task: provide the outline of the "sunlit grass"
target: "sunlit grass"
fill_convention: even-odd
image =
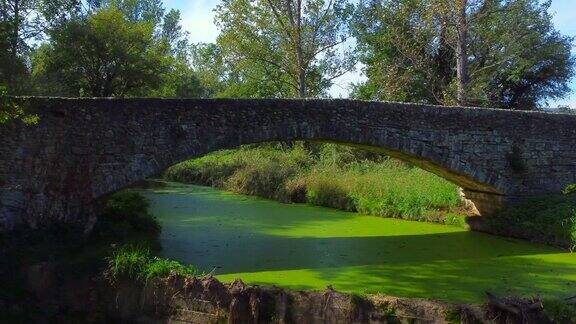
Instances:
[[[381,162],[373,162],[355,163],[342,170],[332,167],[318,168],[307,176],[307,193],[308,201],[315,204],[349,210],[353,210],[366,214],[388,217],[395,217],[416,220],[420,220],[429,210],[448,209],[456,207],[459,202],[456,187],[452,184],[419,168],[410,167],[396,160],[385,160]],[[338,202],[331,201],[331,199],[340,199],[344,204],[339,206]]]

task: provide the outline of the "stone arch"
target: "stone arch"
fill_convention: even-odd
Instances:
[[[464,188],[466,195],[473,200],[482,211],[491,211],[492,207],[527,196],[558,191],[565,183],[576,182],[576,126],[576,116],[408,104],[343,100],[331,100],[137,99],[94,99],[20,98],[23,105],[40,116],[40,125],[33,127],[26,127],[17,123],[0,129],[0,134],[6,143],[0,150],[0,199],[0,228],[9,230],[21,224],[36,228],[53,222],[76,223],[89,229],[94,206],[100,197],[158,172],[178,162],[224,148],[269,141],[311,140],[344,143],[382,152],[411,163],[445,178]]]

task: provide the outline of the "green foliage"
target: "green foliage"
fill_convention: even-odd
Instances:
[[[458,310],[454,309],[448,309],[444,311],[444,318],[446,322],[451,323],[460,323],[462,322],[462,318],[461,314]]]
[[[554,195],[528,199],[499,211],[493,216],[486,219],[487,224],[492,232],[520,237],[543,243],[565,247],[572,249],[576,248],[576,195]]]
[[[544,314],[551,322],[556,323],[576,323],[576,304],[567,302],[569,301],[558,299],[545,299],[543,302],[543,310]]]
[[[250,195],[254,195],[284,201],[288,200],[285,183],[298,171],[294,166],[276,161],[264,161],[260,163],[247,164],[242,168],[237,170],[228,178],[224,184],[224,188],[234,191],[241,192]]]
[[[29,67],[29,58],[34,49],[33,44],[43,38],[47,30],[56,26],[76,15],[80,5],[78,0],[59,0],[41,1],[19,0],[5,0],[0,2],[0,84],[8,84],[12,94],[21,95],[30,92]]]
[[[235,150],[222,151],[176,165],[166,171],[165,176],[171,180],[219,187],[231,191],[289,202],[303,202],[380,216],[443,222],[447,221],[457,225],[462,225],[464,220],[453,214],[442,217],[448,210],[456,210],[460,200],[454,185],[425,171],[376,154],[332,144],[306,148],[303,144],[299,143],[289,146],[280,144],[246,147]]]
[[[33,76],[38,84],[46,80],[59,86],[55,89],[45,89],[49,91],[63,91],[63,95],[104,97],[113,96],[144,96],[150,91],[158,89],[162,82],[162,77],[168,73],[172,61],[169,43],[155,40],[153,25],[147,22],[133,22],[127,19],[121,11],[113,8],[100,10],[84,19],[72,20],[51,32],[51,43],[43,45],[33,57]]]
[[[448,209],[456,207],[459,201],[455,186],[450,183],[423,170],[405,165],[401,162],[393,160],[388,160],[377,163],[364,162],[352,164],[342,171],[335,167],[327,168],[318,172],[314,172],[309,175],[309,192],[319,192],[326,190],[326,196],[336,195],[338,192],[347,194],[340,201],[347,198],[353,201],[354,209],[361,213],[389,217],[396,217],[417,220],[425,220],[428,212],[440,209]],[[338,173],[338,177],[333,176]]]
[[[151,24],[156,29],[160,28],[164,17],[165,10],[162,3],[162,0],[87,0],[93,9],[97,10],[109,8],[113,8],[121,12],[130,22],[145,22]]]
[[[0,85],[0,125],[5,124],[13,120],[20,120],[28,125],[34,125],[38,124],[39,120],[38,116],[34,114],[26,114],[22,106],[15,101],[12,97],[8,96],[8,91],[6,87]]]
[[[107,201],[104,209],[103,216],[117,223],[127,222],[129,224],[136,230],[150,232],[160,232],[160,226],[157,220],[148,212],[149,202],[146,198],[137,192],[125,191],[121,191],[112,195]]]
[[[455,213],[449,212],[444,215],[444,219],[443,223],[449,225],[465,228],[467,225],[466,221],[466,217],[463,216]]]
[[[162,278],[172,274],[187,276],[193,276],[197,275],[196,269],[190,265],[186,266],[176,261],[161,258],[154,256],[148,249],[132,245],[123,245],[116,249],[108,259],[108,266],[105,272],[106,277],[112,282],[116,282],[123,279],[133,280],[137,280],[145,282],[155,278]]]
[[[316,174],[309,177],[306,182],[306,194],[307,202],[317,205],[336,208],[349,211],[356,211],[356,205],[349,193],[349,189],[342,186],[342,182],[338,181],[334,181],[334,175],[329,172],[321,175]]]
[[[238,82],[236,74],[231,73],[231,67],[224,59],[221,48],[218,45],[210,43],[191,44],[191,59],[197,76],[204,90],[203,97],[227,97],[224,93],[231,85]]]
[[[569,93],[568,83],[573,74],[574,59],[571,55],[571,38],[560,35],[553,25],[548,9],[550,3],[533,0],[508,0],[504,1],[469,1],[470,6],[467,11],[469,24],[467,48],[470,81],[467,89],[470,105],[515,109],[534,109],[545,103],[548,98],[560,98]],[[444,0],[436,1],[405,0],[401,1],[370,1],[363,3],[355,20],[355,31],[360,59],[366,66],[367,82],[356,87],[353,96],[365,99],[376,99],[444,104],[454,104],[456,96],[456,74],[455,53],[457,33],[453,19],[456,2]]]
[[[345,41],[348,34],[348,20],[352,11],[352,6],[344,0],[329,1],[321,0],[306,1],[299,6],[297,1],[225,0],[215,8],[215,22],[221,31],[216,42],[218,50],[211,53],[221,55],[220,61],[225,63],[218,68],[225,68],[226,72],[207,78],[213,80],[224,77],[223,84],[218,86],[218,96],[239,97],[271,97],[280,98],[302,96],[322,96],[331,84],[331,80],[353,67],[354,61],[353,53],[338,51],[337,46]]]
[[[566,195],[576,192],[576,184],[568,184],[562,191],[562,193]]]

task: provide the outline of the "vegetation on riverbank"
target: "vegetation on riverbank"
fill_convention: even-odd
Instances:
[[[137,192],[127,191],[121,191],[111,195],[106,202],[101,219],[104,222],[108,221],[117,225],[120,223],[124,223],[129,225],[136,231],[155,233],[159,233],[161,228],[156,218],[148,211],[150,204],[146,198]]]
[[[486,222],[487,230],[493,233],[527,239],[537,242],[552,245],[559,246],[573,250],[576,248],[576,193],[569,189],[570,185],[564,194],[553,195],[528,199],[519,203],[498,211],[494,216],[486,218]]]
[[[47,318],[54,318],[54,322],[62,322],[58,319],[65,318],[74,322],[78,321],[74,312],[53,302],[65,295],[70,295],[71,290],[86,289],[86,278],[98,278],[107,267],[110,255],[117,256],[117,246],[139,246],[141,250],[153,254],[160,246],[159,239],[160,225],[148,211],[149,205],[148,199],[137,193],[127,191],[112,194],[105,203],[103,211],[89,237],[84,237],[81,229],[73,227],[54,226],[9,236],[0,236],[0,254],[3,262],[0,263],[0,276],[6,284],[0,285],[0,317],[10,322],[37,322]],[[172,263],[162,260],[147,268],[148,273],[157,273],[162,274],[165,268],[175,268]],[[49,307],[44,304],[48,300]]]
[[[133,245],[123,245],[114,250],[108,260],[108,265],[104,275],[113,282],[115,282],[121,279],[136,280],[146,282],[154,278],[165,277],[170,274],[175,274],[185,276],[194,276],[198,274],[195,268],[191,265],[184,265],[177,261],[161,258],[153,255],[149,249],[144,247]]]
[[[546,317],[553,323],[576,323],[576,296],[568,299],[546,299],[542,301],[543,307],[543,312]]]
[[[307,148],[301,142],[290,146],[279,144],[271,144],[260,146],[246,146],[236,150],[226,150],[213,153],[198,159],[187,161],[174,166],[167,170],[165,175],[169,180],[216,187],[242,194],[253,195],[285,202],[302,202],[366,214],[423,221],[429,221],[462,225],[464,219],[455,215],[460,209],[460,199],[455,185],[439,177],[420,169],[381,155],[343,146],[328,144]]]

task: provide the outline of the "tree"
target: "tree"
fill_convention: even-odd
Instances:
[[[33,74],[37,81],[48,80],[60,84],[62,95],[107,97],[112,96],[145,96],[162,86],[163,78],[169,71],[172,60],[167,42],[156,42],[153,35],[153,25],[148,22],[133,22],[127,19],[122,12],[113,7],[100,10],[86,18],[71,21],[51,32],[51,43],[44,44],[33,57]]]
[[[354,95],[361,98],[424,102],[438,104],[466,104],[514,109],[533,109],[545,103],[548,98],[560,98],[569,92],[568,82],[573,74],[574,59],[570,53],[572,39],[561,35],[554,29],[547,11],[549,3],[542,4],[535,0],[460,0],[456,1],[440,0],[408,0],[394,1],[386,0],[363,3],[355,20],[355,28],[361,60],[366,66],[367,82],[356,87]]]
[[[222,50],[217,44],[211,43],[199,43],[191,45],[191,59],[193,68],[198,78],[203,90],[202,97],[250,97],[256,93],[259,97],[259,92],[252,92],[247,88],[251,86],[251,82],[246,82],[242,83],[234,68],[225,61]],[[245,87],[238,93],[233,93],[229,90],[240,87]]]
[[[133,22],[146,22],[152,24],[152,28],[158,33],[161,29],[161,25],[164,17],[165,9],[162,3],[162,0],[88,0],[88,10],[87,14],[91,14],[101,9],[112,8],[116,9],[122,12],[128,21]]]
[[[182,58],[188,59],[188,50],[189,45],[188,40],[189,33],[183,30],[181,24],[181,16],[180,11],[172,9],[164,16],[163,20],[161,36],[164,39],[171,45],[173,56],[178,56]]]
[[[457,104],[464,107],[467,103],[468,67],[468,57],[467,53],[468,39],[468,22],[467,11],[469,3],[468,0],[455,0],[456,30],[457,35],[456,40],[456,69],[457,91]]]
[[[4,86],[0,86],[0,127],[12,121],[18,120],[22,122],[27,125],[34,125],[38,123],[39,119],[38,115],[26,113],[23,108],[14,98],[9,96],[7,88]]]
[[[0,63],[0,79],[0,83],[8,83],[8,79],[10,75],[13,64],[8,64],[11,63],[10,42],[10,27],[9,23],[5,21],[0,21]]]
[[[67,20],[76,14],[79,7],[79,0],[53,0],[49,1],[33,0],[2,0],[0,6],[0,83],[7,83],[13,93],[20,93],[24,92],[27,71],[26,62],[31,50],[29,43],[32,40],[42,40],[46,30]]]
[[[198,98],[203,96],[205,92],[204,88],[193,69],[189,66],[187,62],[178,58],[172,58],[172,62],[167,73],[163,75],[161,85],[158,89],[149,91],[145,96],[156,97],[187,98]]]
[[[348,39],[348,19],[352,12],[352,7],[343,0],[331,0],[327,2],[323,0],[226,0],[217,7],[215,21],[221,31],[217,43],[220,48],[225,62],[235,70],[230,73],[236,76],[252,91],[261,91],[265,87],[264,95],[275,97],[306,97],[323,95],[333,79],[352,69],[355,63],[351,54],[339,52],[339,46]]]
[[[87,15],[93,14],[99,10],[109,8],[113,8],[122,12],[128,21],[133,22],[146,22],[151,24],[154,31],[154,36],[159,42],[161,39],[168,41],[175,55],[186,55],[188,44],[187,39],[188,33],[183,31],[181,25],[181,18],[180,11],[172,9],[167,13],[163,5],[162,0],[90,0],[88,8]]]

